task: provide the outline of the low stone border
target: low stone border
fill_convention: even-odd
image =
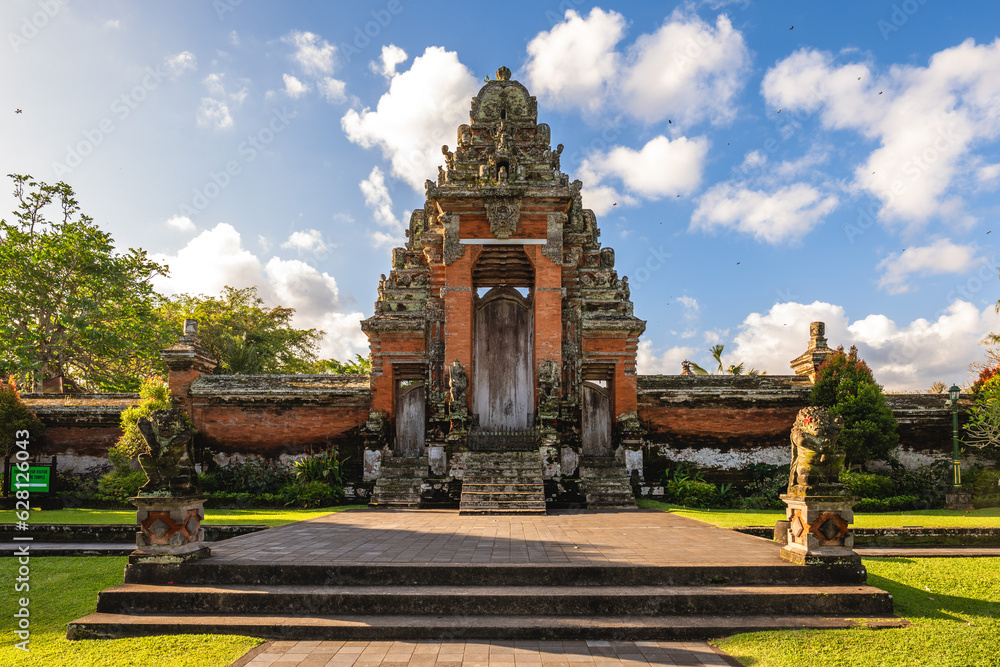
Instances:
[[[0,543],[12,542],[15,535],[20,537],[29,536],[35,541],[49,543],[135,544],[137,526],[133,524],[30,524],[28,531],[16,531],[13,524],[0,525]],[[206,542],[216,542],[240,535],[258,532],[269,527],[262,525],[203,525]]]
[[[894,547],[913,546],[936,547],[1000,547],[1000,528],[985,527],[977,528],[943,528],[921,527],[873,528],[853,528],[855,547]],[[738,532],[768,539],[774,539],[774,527],[765,526],[734,527],[733,529]]]

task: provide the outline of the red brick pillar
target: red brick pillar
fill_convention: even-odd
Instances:
[[[190,385],[203,373],[211,373],[217,365],[217,361],[211,357],[209,353],[201,347],[197,332],[198,320],[188,319],[185,323],[184,334],[176,344],[162,351],[160,356],[169,369],[168,380],[171,398],[176,406],[185,408],[194,420],[190,392]]]
[[[447,369],[457,360],[471,378],[472,372],[472,350],[474,322],[474,305],[472,279],[473,258],[478,256],[478,252],[473,252],[471,245],[466,253],[446,268],[444,303],[444,332],[445,354],[444,365]]]

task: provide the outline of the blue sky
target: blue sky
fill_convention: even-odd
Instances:
[[[342,357],[367,349],[357,321],[371,314],[377,283],[413,207],[423,206],[423,180],[436,177],[442,143],[451,145],[485,76],[506,64],[539,100],[539,120],[552,126],[552,142],[565,144],[561,169],[584,182],[584,204],[597,212],[604,245],[616,248],[618,272],[629,275],[636,314],[649,322],[640,351],[639,372],[677,373],[686,358],[708,366],[708,347],[724,342],[727,360],[782,375],[806,346],[809,321],[826,320],[830,344],[857,344],[887,389],[925,390],[934,381],[966,383],[969,363],[983,358],[982,336],[1000,330],[994,221],[1000,207],[1000,48],[997,3],[925,1],[820,3],[791,1],[670,3],[508,2],[502,5],[406,0],[344,3],[214,0],[162,3],[62,0],[6,0],[0,8],[5,45],[0,46],[0,155],[3,171],[72,184],[85,210],[124,247],[143,247],[171,266],[171,276],[157,284],[165,292],[216,293],[224,285],[257,285],[269,302],[297,308],[299,324],[327,330],[323,355]],[[5,188],[0,211],[14,208]]]

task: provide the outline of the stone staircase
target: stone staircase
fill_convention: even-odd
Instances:
[[[624,467],[612,457],[597,457],[587,456],[581,460],[579,472],[581,485],[585,495],[588,509],[633,509],[637,508],[628,476]]]
[[[315,640],[518,640],[678,640],[717,637],[735,633],[790,628],[840,628],[864,625],[877,627],[906,625],[894,616],[891,594],[860,582],[856,572],[826,568],[775,566],[651,566],[471,563],[344,563],[331,566],[253,562],[213,563],[211,559],[181,565],[131,564],[126,568],[125,583],[100,593],[96,612],[69,624],[67,637],[73,639],[189,634],[235,634],[278,639]]]
[[[429,467],[428,458],[424,456],[415,458],[393,457],[384,457],[382,463],[369,506],[375,508],[415,508],[420,507],[422,488]]]
[[[470,451],[467,456],[460,503],[460,514],[469,515],[496,514],[545,514],[546,510],[541,464],[538,451],[523,451],[489,452]]]

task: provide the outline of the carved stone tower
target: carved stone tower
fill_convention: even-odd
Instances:
[[[559,169],[563,145],[551,148],[549,125],[537,123],[537,103],[522,84],[510,80],[510,70],[502,67],[471,102],[470,124],[458,127],[455,150],[443,145],[444,163],[435,182],[427,180],[425,206],[412,212],[405,247],[393,250],[391,272],[380,281],[374,315],[361,323],[371,347],[373,411],[382,433],[369,435],[368,449],[387,447],[396,457],[430,456],[431,475],[450,480],[461,476],[470,431],[500,429],[536,432],[548,478],[575,474],[579,456],[608,457],[617,445],[637,445],[635,350],[646,323],[634,316],[627,279],[616,274],[614,250],[601,247],[595,215],[582,207],[580,181],[571,182]]]

